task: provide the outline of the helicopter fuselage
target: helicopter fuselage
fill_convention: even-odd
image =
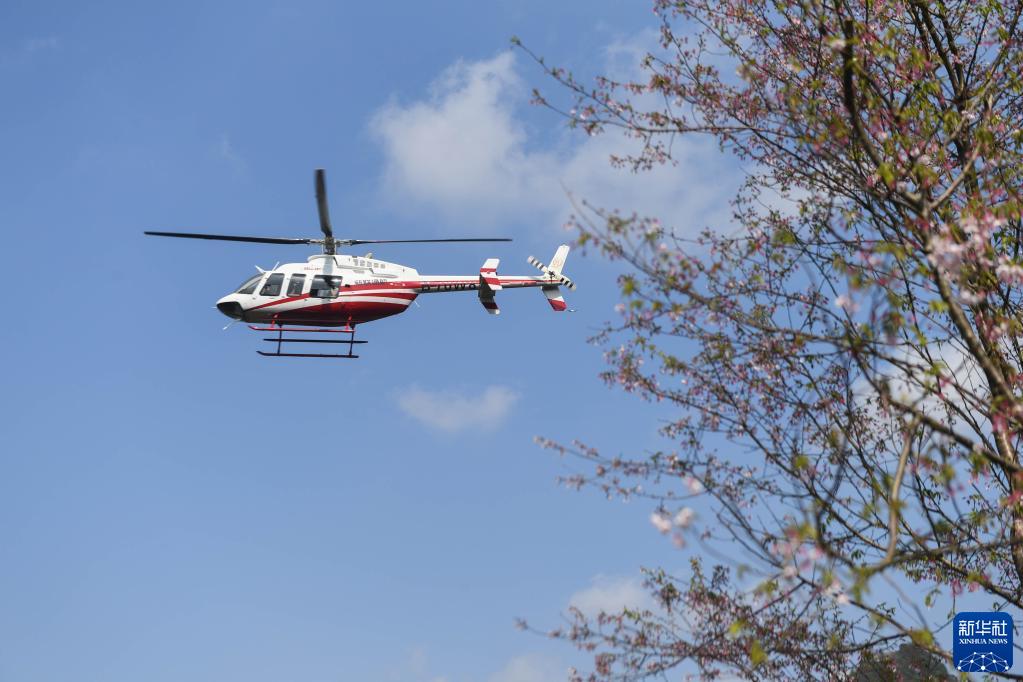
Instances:
[[[228,317],[251,323],[329,327],[351,327],[404,312],[420,294],[484,290],[479,298],[488,312],[497,313],[491,291],[505,288],[540,287],[553,294],[559,281],[552,273],[539,276],[499,276],[496,272],[497,260],[488,261],[475,275],[420,275],[415,269],[371,257],[320,254],[309,257],[305,263],[282,264],[270,271],[262,271],[245,282],[239,289],[217,301],[216,307]],[[560,296],[547,295],[554,310],[564,310],[564,303]]]

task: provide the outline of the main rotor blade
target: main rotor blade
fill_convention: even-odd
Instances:
[[[168,237],[255,243],[308,245],[309,244],[322,244],[326,240],[307,238],[280,238],[234,235],[220,235],[200,233],[180,232],[145,231],[145,235]],[[368,240],[344,239],[331,240],[335,243],[344,246],[352,246],[364,244],[421,243],[485,242],[511,242],[511,238],[443,238],[439,239]]]
[[[348,240],[336,240],[341,244],[351,246],[365,244],[409,243],[436,243],[459,242],[509,242],[513,240],[509,238],[446,238],[442,239],[413,239],[391,240],[360,240],[356,239]]]
[[[325,184],[325,173],[323,169],[316,169],[315,174],[316,196],[321,230],[328,241],[334,238],[330,221]]]
[[[204,234],[200,233],[145,231],[144,234],[154,236],[229,241],[257,243],[282,244],[306,244],[319,243],[319,240],[304,238],[278,238],[245,236]]]

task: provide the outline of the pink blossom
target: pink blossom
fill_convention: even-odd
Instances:
[[[838,307],[851,314],[857,312],[860,306],[855,302],[846,294],[842,294],[834,300],[834,304]]]
[[[1023,267],[1011,261],[1008,257],[1003,255],[996,269],[996,274],[999,279],[1006,284],[1015,285],[1023,284]]]
[[[680,528],[687,528],[692,523],[695,513],[691,508],[685,507],[678,512],[674,518],[674,524]]]
[[[650,517],[650,522],[660,533],[665,534],[669,532],[672,528],[672,522],[667,516],[660,512],[653,512]]]

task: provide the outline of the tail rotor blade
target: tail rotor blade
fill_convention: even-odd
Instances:
[[[547,266],[538,259],[533,256],[529,256],[527,259],[528,263],[538,269],[541,273],[547,274],[548,270]]]

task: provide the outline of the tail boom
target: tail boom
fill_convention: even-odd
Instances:
[[[489,314],[496,315],[501,313],[496,301],[496,293],[505,289],[539,287],[553,310],[557,312],[563,312],[569,310],[559,286],[565,286],[572,290],[576,289],[574,282],[561,273],[569,250],[569,245],[561,245],[557,250],[549,265],[545,265],[531,256],[528,261],[543,273],[539,276],[531,275],[500,276],[497,272],[499,259],[487,259],[480,269],[479,275],[421,276],[413,289],[418,294],[451,292],[455,291],[476,290],[481,304]]]

